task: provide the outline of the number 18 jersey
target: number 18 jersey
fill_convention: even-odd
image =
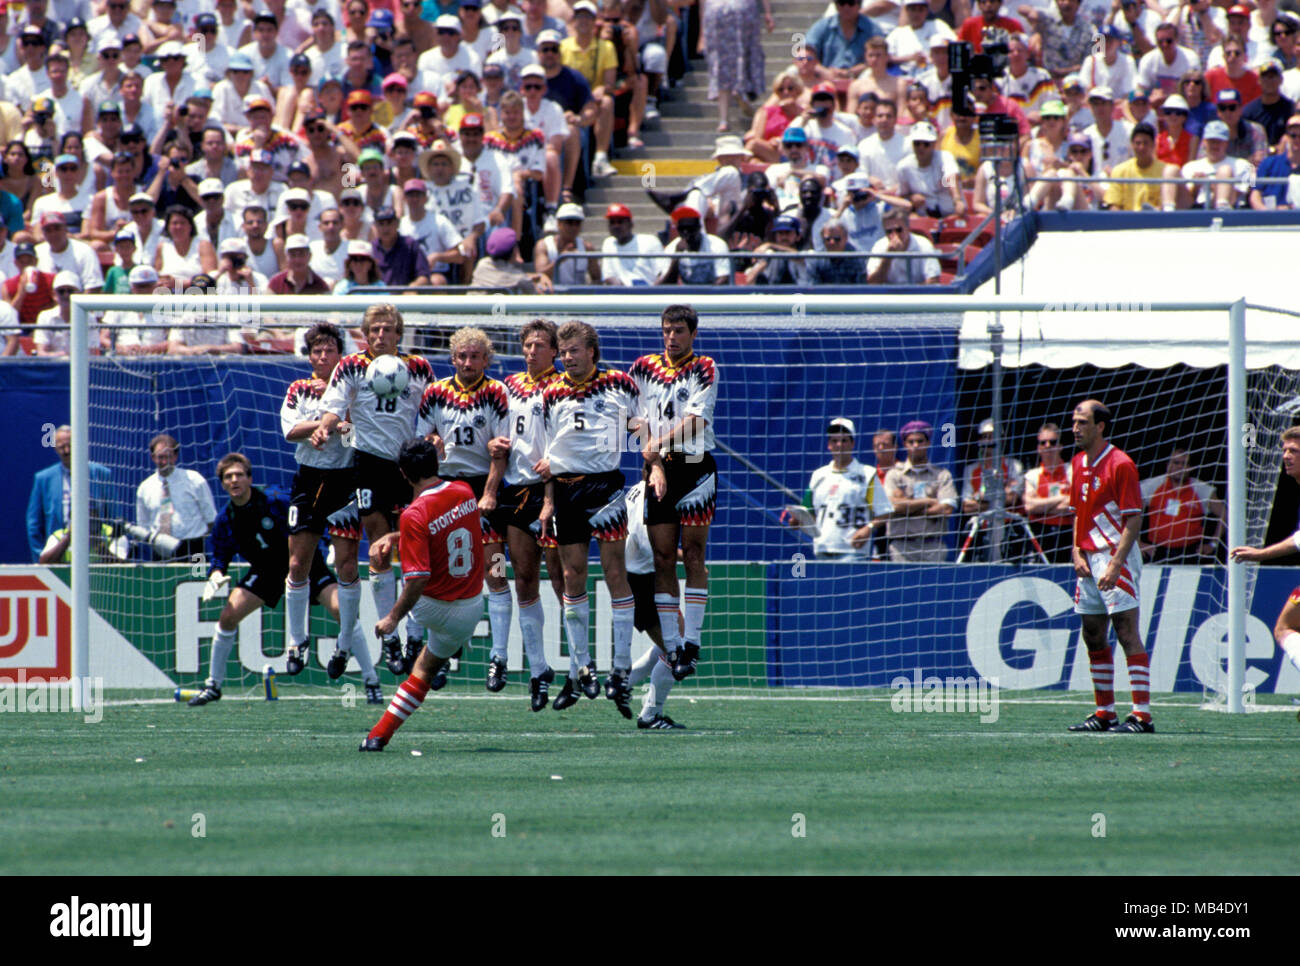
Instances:
[[[399,551],[404,579],[421,576],[429,578],[422,596],[442,600],[456,600],[472,598],[481,594],[484,574],[480,516],[476,499],[469,485],[462,481],[442,481],[423,490],[401,514]]]
[[[375,358],[368,352],[345,356],[337,365],[321,402],[321,410],[351,421],[356,449],[387,460],[396,461],[402,443],[415,435],[416,415],[426,388],[434,380],[430,364],[421,356],[398,356],[407,366],[410,381],[400,396],[382,400],[373,392],[366,377],[368,366]]]

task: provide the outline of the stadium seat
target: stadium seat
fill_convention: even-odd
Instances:
[[[912,215],[909,219],[909,227],[912,232],[920,234],[929,239],[933,240],[934,233],[938,230],[940,224],[939,220],[931,217],[919,215]]]
[[[941,271],[939,278],[940,284],[950,284],[954,282],[957,276],[954,273],[946,271]]]

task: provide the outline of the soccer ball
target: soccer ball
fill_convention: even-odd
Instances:
[[[368,365],[366,379],[375,395],[383,399],[387,399],[400,396],[409,383],[409,372],[404,362],[395,355],[384,355],[378,357]]]

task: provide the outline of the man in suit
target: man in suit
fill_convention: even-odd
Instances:
[[[55,430],[53,441],[60,462],[36,473],[27,509],[26,520],[27,537],[32,561],[37,563],[50,535],[68,525],[71,496],[71,426],[63,425]],[[107,487],[110,474],[108,467],[91,462],[92,505],[101,519],[107,517]]]

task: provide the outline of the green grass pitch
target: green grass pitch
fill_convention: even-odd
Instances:
[[[1242,874],[1293,873],[1300,724],[1282,698],[1272,712],[1229,717],[1172,700],[1155,708],[1158,735],[1067,735],[1063,729],[1090,710],[1083,695],[1003,703],[995,724],[968,713],[894,713],[888,700],[738,700],[692,694],[689,683],[675,691],[667,709],[689,732],[637,732],[603,699],[531,715],[517,675],[502,697],[432,695],[382,754],[360,755],[356,748],[380,711],[361,702],[347,708],[335,692],[284,686],[280,702],[228,699],[200,710],[169,703],[109,705],[98,724],[67,713],[7,714],[0,735],[0,874],[148,874],[617,873]]]

